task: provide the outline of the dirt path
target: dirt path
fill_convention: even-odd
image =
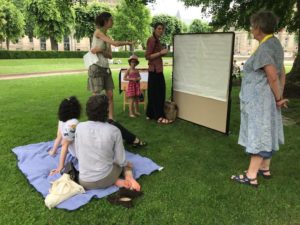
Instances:
[[[77,70],[66,70],[58,71],[40,72],[29,73],[13,74],[6,74],[0,75],[0,80],[4,80],[19,79],[26,78],[39,77],[50,76],[65,75],[78,74],[83,73],[87,73],[87,70],[85,69],[81,69]],[[113,71],[121,69],[119,68],[110,69]]]

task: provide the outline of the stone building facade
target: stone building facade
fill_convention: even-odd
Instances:
[[[245,56],[249,55],[257,48],[258,44],[258,42],[254,39],[252,37],[248,32],[244,31],[235,31],[235,39],[234,54],[237,55]],[[282,45],[284,49],[285,55],[287,57],[293,57],[298,51],[297,47],[298,45],[296,39],[295,34],[290,34],[285,30],[283,30],[278,33],[274,35],[278,38]]]

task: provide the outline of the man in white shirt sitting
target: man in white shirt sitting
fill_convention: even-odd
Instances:
[[[88,121],[79,123],[77,126],[75,135],[76,155],[78,159],[79,167],[79,183],[86,189],[105,188],[115,184],[116,186],[128,188],[140,191],[140,186],[133,177],[132,170],[132,164],[125,159],[125,151],[120,130],[114,126],[106,122],[108,117],[108,98],[104,95],[95,95],[90,97],[86,105],[86,110]],[[123,171],[124,179],[120,179],[120,176]]]

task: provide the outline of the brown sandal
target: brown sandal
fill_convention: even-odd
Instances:
[[[259,171],[258,169],[258,175],[262,175],[261,176],[266,179],[271,179],[272,177],[271,173],[270,175],[268,174],[269,175],[264,174],[271,171],[269,170],[264,170],[260,169]]]
[[[128,197],[124,197],[117,194],[118,195],[111,195],[107,197],[107,201],[114,205],[118,205],[122,206],[126,208],[131,208],[133,207],[133,203],[132,199]]]
[[[160,124],[170,124],[174,122],[171,120],[169,120],[165,118],[160,117],[162,118],[160,118],[156,121]]]
[[[256,178],[250,178],[246,175],[233,175],[231,178],[231,180],[238,182],[238,183],[247,185],[257,188],[258,186],[258,184],[254,184],[250,182],[255,181],[257,180],[257,176]]]

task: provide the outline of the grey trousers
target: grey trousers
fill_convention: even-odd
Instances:
[[[114,184],[120,176],[123,170],[123,168],[118,165],[114,164],[113,163],[113,168],[111,172],[107,176],[100,180],[93,182],[86,182],[79,179],[79,184],[83,186],[86,189],[99,189],[106,188]]]

